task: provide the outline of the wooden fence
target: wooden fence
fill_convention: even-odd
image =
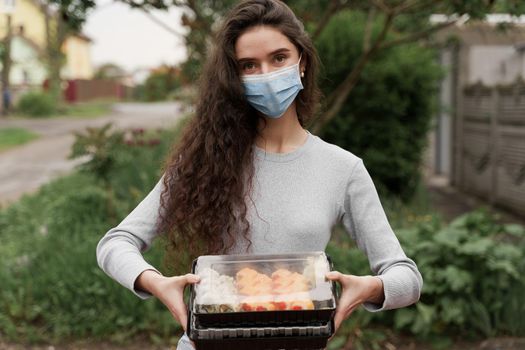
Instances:
[[[458,117],[456,133],[456,152],[460,152],[456,158],[459,178],[456,182],[461,189],[486,199],[491,203],[507,208],[525,217],[525,82],[518,82],[510,86],[493,87],[489,88],[481,85],[475,85],[465,88],[461,97],[461,106]]]
[[[67,86],[64,91],[65,100],[69,102],[84,102],[96,99],[106,98],[123,99],[126,97],[128,92],[125,86],[116,80],[104,79],[99,80],[95,79],[87,80],[89,79],[76,79],[67,81]]]

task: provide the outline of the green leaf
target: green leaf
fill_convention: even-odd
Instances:
[[[491,336],[493,332],[492,324],[490,318],[489,312],[487,307],[475,299],[470,301],[471,320],[472,324],[487,337]]]
[[[488,238],[480,238],[482,239],[473,240],[463,244],[459,246],[458,251],[464,254],[475,255],[481,255],[485,254],[488,250],[496,244],[492,239]]]
[[[492,271],[497,271],[504,272],[516,279],[520,279],[520,274],[517,269],[517,265],[516,267],[511,261],[490,259],[487,264],[488,268]]]
[[[435,234],[434,239],[435,242],[449,248],[456,249],[461,243],[463,241],[467,238],[469,234],[467,230],[448,227],[441,230]]]
[[[462,299],[453,300],[453,299],[444,297],[440,302],[442,308],[441,313],[441,317],[445,322],[458,325],[462,325],[465,320],[465,301]]]
[[[452,291],[461,291],[466,289],[467,291],[471,289],[472,283],[472,274],[468,271],[464,270],[452,265],[448,265],[442,272],[442,276],[445,282],[449,286]]]
[[[394,324],[396,328],[397,329],[401,329],[411,324],[415,320],[416,316],[416,310],[413,308],[405,308],[397,310],[396,310],[394,318]]]
[[[417,302],[416,307],[418,312],[418,316],[420,316],[422,321],[428,325],[431,323],[434,317],[435,311],[435,306],[427,305],[421,302]]]
[[[509,234],[513,235],[517,237],[524,237],[525,235],[525,227],[521,225],[517,224],[507,224],[503,226],[504,231]]]
[[[491,256],[492,255],[498,259],[512,261],[516,262],[521,261],[525,254],[525,251],[518,247],[519,246],[499,242],[494,246]]]

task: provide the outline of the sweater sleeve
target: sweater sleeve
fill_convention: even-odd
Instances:
[[[367,256],[372,272],[383,281],[385,299],[382,305],[367,303],[362,304],[369,311],[374,312],[404,307],[413,304],[419,300],[423,282],[422,277],[414,261],[407,257],[389,223],[372,180],[361,159],[359,159],[352,172],[346,187],[344,202],[344,210],[342,221],[345,228],[357,245]]]
[[[159,211],[161,190],[163,186],[161,179],[151,191],[125,219],[117,226],[111,229],[102,237],[97,246],[96,251],[98,265],[105,273],[122,285],[130,290],[137,296],[142,299],[149,299],[152,295],[146,292],[135,289],[134,285],[136,280],[141,273],[146,270],[153,270],[160,273],[157,269],[148,263],[141,254],[149,249],[157,233],[155,229]]]

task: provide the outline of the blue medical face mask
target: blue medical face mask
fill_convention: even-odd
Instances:
[[[299,92],[303,87],[299,71],[300,56],[298,63],[266,74],[251,75],[241,76],[243,83],[247,100],[252,106],[263,114],[271,118],[277,118],[281,117],[292,103]]]

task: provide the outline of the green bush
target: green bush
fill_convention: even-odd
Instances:
[[[105,183],[109,181],[110,172],[117,166],[117,161],[121,153],[124,149],[124,132],[111,130],[112,124],[108,123],[102,127],[96,128],[89,127],[83,132],[75,132],[76,139],[71,151],[70,158],[74,159],[85,156],[89,157],[88,161],[81,164],[80,169],[92,174]]]
[[[23,95],[20,99],[17,104],[17,112],[23,115],[31,117],[46,117],[50,116],[56,112],[57,108],[57,104],[53,97],[49,94],[41,92],[30,92]]]
[[[159,101],[166,100],[171,93],[180,87],[180,80],[177,69],[173,67],[164,66],[149,76],[144,83],[144,84],[136,88],[134,97],[145,101]]]
[[[57,342],[73,337],[102,337],[123,341],[129,336],[144,332],[168,339],[180,329],[165,311],[163,306],[155,300],[143,302],[109,278],[98,268],[95,256],[96,246],[101,236],[115,224],[106,216],[107,193],[93,184],[84,186],[73,192],[63,194],[55,198],[48,207],[40,210],[39,216],[47,218],[36,233],[40,237],[27,247],[20,247],[16,258],[9,261],[2,261],[1,279],[2,277],[0,324],[1,332],[10,338],[30,342],[46,340]],[[147,259],[159,267],[163,250],[157,245],[145,255]],[[11,215],[20,210],[24,211],[25,202],[10,210]],[[31,229],[31,225],[25,225],[26,229]]]
[[[480,210],[459,217],[447,226],[443,227],[436,220],[408,229],[399,230],[398,235],[408,255],[414,258],[425,280],[421,301],[414,307],[396,311],[395,324],[398,329],[407,329],[416,334],[442,334],[457,332],[473,335],[482,334],[486,337],[505,334],[525,335],[525,322],[522,316],[525,311],[525,296],[522,291],[525,287],[523,263],[525,251],[520,245],[524,242],[525,228],[518,225],[501,225],[487,212]]]
[[[420,301],[415,306],[374,314],[358,308],[344,324],[336,337],[346,338],[349,334],[354,336],[354,345],[364,348],[375,348],[381,340],[376,335],[378,330],[396,329],[433,342],[437,346],[438,341],[447,346],[451,337],[466,336],[474,338],[500,336],[525,336],[525,320],[522,316],[525,312],[525,279],[525,227],[518,225],[506,225],[498,223],[498,218],[482,210],[477,210],[459,217],[448,225],[443,225],[437,218],[427,215],[414,220],[413,227],[396,229],[397,235],[407,255],[416,262],[424,280],[424,284]],[[342,228],[338,227],[326,251],[333,259],[335,268],[344,273],[359,275],[371,274],[366,256],[358,250]]]
[[[181,122],[178,130],[172,131],[135,129],[124,131],[115,130],[108,124],[100,128],[89,128],[81,133],[76,133],[76,140],[72,148],[70,158],[86,157],[87,159],[79,165],[79,170],[94,176],[109,194],[108,205],[109,215],[126,214],[133,209],[133,204],[145,195],[145,189],[151,189],[160,176],[162,162],[169,150],[173,141],[178,136],[178,132],[187,118]]]
[[[379,190],[388,192],[405,200],[410,199],[416,190],[419,180],[419,170],[422,153],[426,144],[426,136],[430,126],[436,89],[441,74],[432,50],[411,44],[382,51],[367,64],[357,84],[340,112],[330,123],[325,126],[320,135],[329,142],[334,143],[362,157]],[[340,12],[330,23],[319,38],[316,44],[323,62],[323,79],[321,85],[326,96],[330,96],[353,68],[362,51],[362,42],[365,19],[363,15],[349,12]],[[378,31],[380,23],[376,23],[374,34]]]
[[[178,134],[178,130],[131,130],[123,133],[101,128],[79,135],[75,151],[78,156],[88,156],[81,170],[42,187],[37,194],[26,196],[16,203],[0,211],[0,238],[4,242],[0,247],[0,301],[0,334],[8,339],[23,343],[42,342],[64,342],[74,338],[101,338],[119,342],[127,342],[140,335],[149,337],[150,341],[174,342],[181,329],[166,308],[157,299],[142,301],[103,273],[97,265],[95,252],[98,241],[108,229],[117,225],[138,203],[153,186],[158,179],[162,162],[171,144]],[[164,242],[158,240],[144,258],[165,272],[169,272],[163,267]]]

